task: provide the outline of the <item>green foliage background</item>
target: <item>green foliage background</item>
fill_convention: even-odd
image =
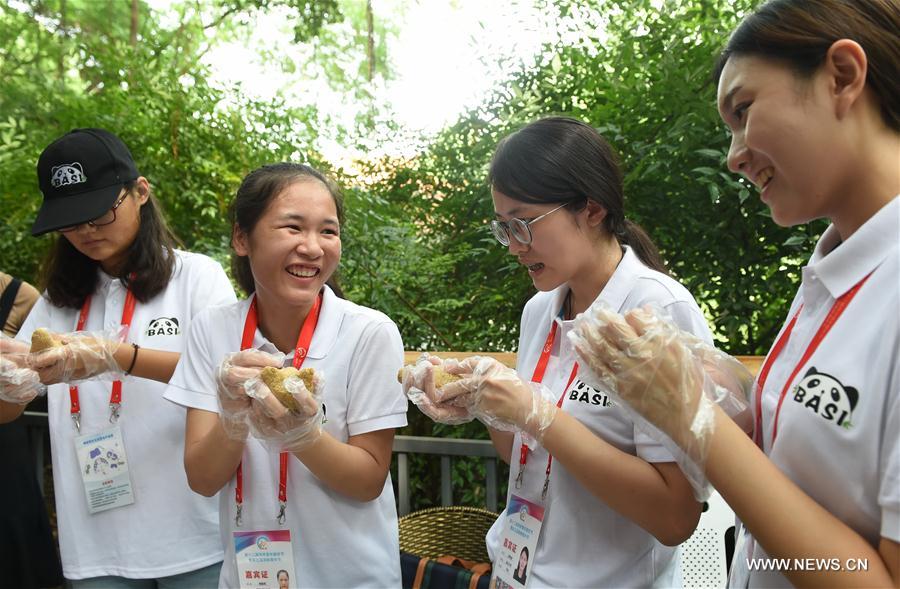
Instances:
[[[421,148],[415,157],[358,161],[359,175],[333,168],[315,149],[325,123],[317,109],[251,99],[238,88],[213,87],[201,58],[216,42],[245,38],[254,15],[277,9],[289,13],[297,50],[311,58],[296,76],[324,76],[352,102],[364,105],[352,130],[333,130],[332,138],[375,144],[396,130],[387,110],[374,103],[365,63],[367,37],[373,36],[379,81],[391,78],[386,41],[392,24],[381,19],[372,34],[366,34],[366,3],[359,0],[205,0],[172,4],[176,21],[166,25],[148,5],[86,0],[28,0],[0,6],[0,219],[0,268],[35,283],[42,252],[53,237],[30,238],[29,227],[40,201],[33,167],[43,146],[72,127],[97,126],[113,129],[130,147],[186,247],[226,262],[229,250],[228,204],[242,176],[262,163],[288,159],[307,162],[331,172],[345,187],[348,212],[340,277],[349,299],[384,311],[398,323],[408,350],[514,351],[517,345],[519,313],[534,290],[527,276],[485,230],[492,211],[485,175],[494,146],[506,133],[542,115],[569,114],[595,125],[618,149],[626,176],[626,211],[657,241],[672,273],[693,292],[711,322],[721,347],[735,354],[763,354],[778,329],[820,225],[791,229],[777,228],[749,186],[726,171],[724,161],[729,138],[718,118],[710,72],[715,55],[752,0],[541,0],[542,7],[557,20],[560,36],[527,65],[508,63],[509,78],[479,105],[434,136],[420,137]],[[453,469],[459,504],[483,504],[483,466],[477,461],[458,461]],[[414,508],[437,503],[438,462],[416,457],[412,463]],[[476,423],[457,428],[435,425],[412,410],[406,434],[485,438],[484,428]],[[294,72],[296,64],[285,60],[284,70]]]

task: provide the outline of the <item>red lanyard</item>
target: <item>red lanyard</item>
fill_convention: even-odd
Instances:
[[[292,364],[295,368],[300,369],[308,352],[310,343],[316,327],[322,303],[322,294],[320,293],[316,298],[312,308],[303,322],[297,342]],[[285,519],[287,488],[288,452],[280,452],[279,485],[278,497],[279,501],[279,509],[278,520],[279,524],[283,524]],[[251,301],[242,336],[241,350],[251,349],[258,324],[257,300],[255,296]],[[243,495],[243,486],[242,463],[239,463],[236,474],[235,499],[237,507],[237,514],[235,520],[236,526],[241,526]]]
[[[786,395],[795,377],[816,350],[870,275],[867,275],[851,289],[837,299],[797,364],[785,382],[779,398],[775,413],[771,443],[774,444],[777,434],[780,411]],[[787,342],[803,307],[802,303],[773,347],[766,359],[760,371],[757,381],[755,431],[754,440],[759,447],[763,449],[762,406],[762,397],[769,372],[775,360],[780,354]]]
[[[541,383],[547,367],[558,327],[558,323],[554,320],[531,379],[535,383]],[[523,441],[520,450],[519,470],[515,482],[516,488],[520,488],[523,481],[525,468],[530,447]],[[556,404],[558,408],[562,406],[566,393],[574,380],[578,370],[577,361],[573,366],[570,376]],[[548,460],[545,475],[545,479],[542,491],[542,500],[545,499],[548,489],[552,463],[552,454],[548,454]]]
[[[110,412],[110,423],[115,423],[119,416],[122,394],[122,384],[120,380],[112,382],[112,389],[109,402]],[[78,386],[71,384],[69,388],[70,398],[70,413],[77,431],[80,432],[80,417],[81,417]],[[129,288],[127,292],[121,320],[121,326],[130,327],[136,303],[134,295]],[[84,331],[91,305],[91,296],[88,295],[83,304],[76,327],[76,331]]]

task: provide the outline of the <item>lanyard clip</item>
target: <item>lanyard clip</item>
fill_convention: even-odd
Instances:
[[[286,519],[286,503],[283,501],[279,501],[279,512],[277,518],[279,525],[283,525]]]
[[[543,502],[546,498],[546,496],[548,491],[549,483],[549,478],[550,480],[549,473],[545,478],[541,497]]]
[[[242,504],[237,504],[236,507],[235,526],[239,528],[242,524]]]
[[[111,424],[115,424],[118,420],[120,415],[120,411],[121,403],[109,403],[110,414],[109,421]]]
[[[519,490],[522,486],[524,477],[524,464],[520,464],[519,468],[518,473],[515,480],[515,488]]]
[[[76,432],[80,434],[81,425],[80,418],[80,412],[75,412],[70,414],[73,422],[76,429]]]

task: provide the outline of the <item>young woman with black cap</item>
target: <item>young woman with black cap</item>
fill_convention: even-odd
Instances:
[[[36,169],[44,199],[31,233],[59,232],[44,268],[45,294],[30,313],[17,337],[20,342],[2,341],[5,364],[0,370],[0,419],[14,419],[40,388],[36,381],[48,386],[48,406],[60,546],[64,574],[73,587],[132,587],[134,579],[165,580],[166,587],[215,587],[222,556],[215,501],[190,492],[182,466],[185,411],[161,397],[181,353],[183,332],[201,308],[235,301],[233,289],[220,265],[208,257],[178,250],[145,177],[141,176],[127,147],[118,137],[101,129],[76,129],[51,144],[42,153]],[[42,334],[51,348],[30,353]],[[39,327],[49,331],[31,337]]]

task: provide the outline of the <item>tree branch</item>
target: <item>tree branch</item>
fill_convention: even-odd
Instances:
[[[205,30],[219,26],[220,24],[230,16],[239,12],[244,8],[240,6],[234,6],[226,10],[210,23],[201,27]]]
[[[403,304],[429,327],[432,331],[444,344],[449,349],[453,349],[452,345],[437,328],[434,324],[430,321],[409,301],[404,297],[398,287],[391,285],[390,287]],[[368,267],[360,265],[361,268],[377,281],[384,283],[384,279],[376,274]]]

